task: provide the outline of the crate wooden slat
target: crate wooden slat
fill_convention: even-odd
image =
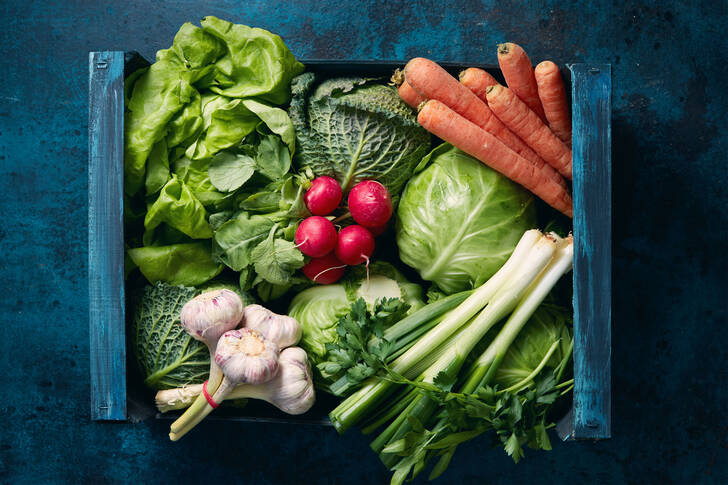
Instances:
[[[573,274],[574,338],[574,388],[573,409],[559,427],[559,433],[566,439],[601,439],[611,437],[611,194],[611,66],[607,64],[575,64],[570,66],[572,77],[573,174],[574,228],[575,253]]]
[[[124,284],[123,182],[123,114],[124,52],[90,52],[89,57],[89,213],[88,245],[89,257],[89,313],[91,381],[91,420],[125,420],[127,416]]]

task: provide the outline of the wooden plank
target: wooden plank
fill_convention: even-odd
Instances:
[[[124,52],[90,52],[89,57],[89,228],[89,310],[91,397],[91,420],[125,420],[127,415],[126,404],[126,359],[125,336],[123,212],[123,110]]]
[[[573,421],[570,439],[601,439],[611,437],[611,213],[611,65],[576,64],[569,67],[572,73],[573,177],[574,227],[575,250],[573,276],[574,288],[574,386]]]

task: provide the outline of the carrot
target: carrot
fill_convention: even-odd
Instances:
[[[426,100],[426,99],[419,94],[406,82],[404,72],[397,68],[391,78],[392,83],[396,86],[400,98],[412,107],[417,108],[419,104]]]
[[[539,97],[544,110],[548,125],[558,138],[571,148],[571,136],[572,130],[569,109],[564,84],[558,68],[556,64],[550,61],[543,61],[536,66],[534,73],[537,84]]]
[[[491,86],[500,85],[492,76],[482,69],[474,68],[469,68],[460,73],[460,82],[478,96],[482,101],[487,103],[487,98],[486,94],[487,88]],[[568,187],[559,173],[539,156],[529,160],[537,167],[545,171],[548,176],[565,188]]]
[[[414,108],[418,108],[416,107],[426,99],[421,96],[405,81],[398,87],[398,92],[401,98],[408,104]]]
[[[572,199],[566,189],[548,177],[544,171],[539,169],[509,148],[491,134],[458,114],[444,104],[436,100],[429,100],[419,109],[418,122],[430,132],[460,149],[529,190],[551,206],[570,217],[573,217]]]
[[[495,78],[487,72],[478,68],[471,67],[463,71],[459,75],[459,79],[462,84],[469,89],[479,98],[485,102],[486,100],[485,92],[486,88],[492,85],[499,84]]]
[[[562,175],[568,179],[572,178],[572,152],[541,120],[536,114],[507,87],[499,86],[492,86],[487,89],[487,98],[489,105],[493,111],[505,124],[525,141],[533,150]]]
[[[538,95],[538,90],[531,62],[525,51],[518,45],[513,43],[498,44],[497,55],[499,63],[508,87],[533,111],[544,121],[546,121],[545,114]]]
[[[540,168],[547,165],[526,143],[508,129],[492,112],[488,105],[436,63],[430,60],[422,58],[414,58],[408,62],[405,68],[405,76],[407,83],[425,99],[435,99],[443,103],[459,114],[496,137],[508,147]],[[564,183],[558,173],[552,171],[548,175],[558,182]]]

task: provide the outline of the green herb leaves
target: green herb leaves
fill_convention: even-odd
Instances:
[[[400,299],[396,298],[383,298],[376,301],[371,311],[368,310],[366,302],[363,298],[359,298],[352,304],[350,312],[339,318],[336,329],[339,339],[334,343],[326,343],[328,360],[318,364],[318,368],[325,374],[337,377],[344,375],[351,384],[358,384],[386,366],[386,360],[392,348],[392,343],[383,338],[384,330],[404,317],[409,309],[409,305]]]

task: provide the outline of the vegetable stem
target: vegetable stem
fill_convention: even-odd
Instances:
[[[187,425],[187,423],[195,419],[198,414],[204,410],[205,406],[209,406],[205,397],[200,393],[194,403],[176,420],[172,424],[170,428],[171,433],[177,433]],[[209,346],[211,359],[209,376],[207,382],[207,390],[210,395],[215,394],[223,379],[222,371],[216,363],[214,359],[216,348]]]
[[[378,416],[374,416],[374,420],[369,424],[362,428],[362,434],[369,434],[387,422],[394,417],[400,414],[415,398],[418,394],[418,391],[414,389],[404,389],[401,398],[393,400],[396,404],[388,409],[385,409],[383,413]]]
[[[573,263],[573,238],[569,236],[559,242],[559,247],[556,255],[535,281],[532,282],[525,295],[506,322],[501,330],[493,341],[478,359],[475,365],[475,370],[470,376],[466,385],[471,388],[475,384],[474,389],[488,384],[494,375],[500,361],[511,344],[525,324],[562,275],[569,271]],[[478,380],[477,385],[473,382]]]
[[[515,306],[522,292],[539,271],[545,266],[554,251],[553,240],[537,230],[530,230],[525,232],[506,263],[484,284],[477,289],[413,346],[393,362],[390,367],[392,371],[410,378],[415,376],[408,375],[408,371],[429,355],[484,307],[488,306],[480,316],[463,331],[448,350],[427,370],[425,378],[429,383],[442,369],[459,367],[464,361],[466,355],[489,328]],[[329,414],[330,418],[338,432],[342,433],[352,426],[357,424],[367,413],[367,408],[381,401],[391,389],[393,383],[376,382],[376,378],[371,378],[365,386],[344,401]],[[498,303],[489,306],[492,299]],[[477,330],[469,330],[475,326]]]

